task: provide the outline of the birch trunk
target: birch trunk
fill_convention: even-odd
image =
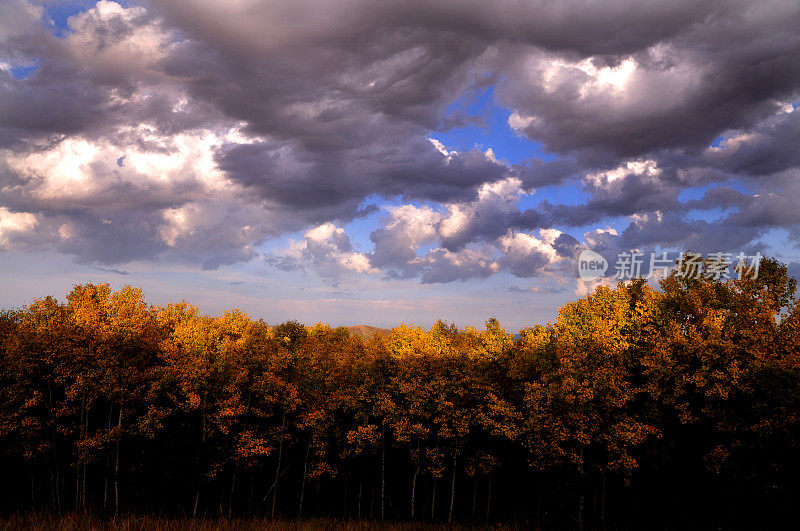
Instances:
[[[116,452],[114,474],[114,484],[115,506],[115,516],[119,513],[120,501],[119,479],[120,473],[120,440],[118,437],[116,444]],[[123,408],[120,406],[118,417],[118,427],[120,431],[119,437],[121,438],[121,432],[123,413]]]
[[[488,522],[490,514],[491,502],[492,482],[492,478],[490,474],[488,481],[487,492],[487,499],[486,514],[485,518],[487,522]]]
[[[386,450],[385,435],[385,424],[382,427],[382,440],[381,463],[381,496],[380,515],[381,521],[384,521],[385,495],[385,454]]]
[[[474,480],[473,496],[472,505],[472,520],[475,521],[477,517],[477,502],[478,484],[478,480],[477,475]]]
[[[601,527],[605,529],[605,523],[606,501],[606,475],[605,471],[602,475],[601,495],[600,508],[600,513]]]
[[[349,472],[345,472],[345,480],[343,500],[343,510],[342,514],[345,519],[347,518],[347,506],[348,496],[349,476],[350,476]]]
[[[415,517],[415,505],[416,491],[416,487],[418,476],[420,472],[420,463],[419,448],[418,450],[417,465],[414,473],[412,481],[411,498],[411,519],[413,520]]]
[[[307,471],[307,467],[311,446],[311,438],[310,436],[308,443],[304,461],[303,474],[301,485],[301,490],[300,494],[298,514],[298,518],[302,517],[303,506],[305,485],[306,485]]]
[[[238,470],[239,465],[237,463],[234,468],[231,484],[229,501],[228,514],[228,519],[230,519],[232,515],[232,509],[234,498],[235,488]]]
[[[457,467],[457,458],[454,454],[453,465],[451,485],[450,500],[448,518],[448,524],[452,522],[455,494],[456,477]]]
[[[361,472],[359,472],[359,478],[358,501],[358,520],[361,521],[362,509],[362,486],[363,482],[362,479]]]
[[[579,463],[578,467],[579,477],[579,486],[580,490],[578,502],[578,528],[583,531],[584,525],[583,516],[585,503],[584,488],[584,451],[582,445],[579,452]]]
[[[436,495],[437,481],[434,477],[433,481],[432,492],[431,513],[431,520],[435,520],[435,513]]]
[[[279,444],[279,449],[275,477],[271,511],[271,519],[274,520],[275,516],[276,505],[278,490],[278,484],[280,477],[280,470],[282,462],[282,456],[284,432],[285,430],[286,414],[284,410],[282,417],[282,423]]]

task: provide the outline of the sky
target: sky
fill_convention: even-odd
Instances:
[[[62,300],[74,284],[92,282],[141,287],[152,304],[187,300],[211,315],[236,307],[268,322],[430,326],[437,319],[477,327],[494,315],[510,330],[555,320],[559,306],[613,280],[619,253],[672,253],[686,251],[775,256],[800,275],[800,3],[792,1],[495,0],[382,1],[368,0],[179,0],[148,2],[3,0],[0,4],[0,308],[19,307],[49,294]],[[578,257],[584,249],[597,252],[612,264],[605,276],[589,281],[578,275]]]

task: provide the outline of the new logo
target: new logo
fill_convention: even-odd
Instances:
[[[581,279],[585,281],[591,281],[601,277],[604,275],[608,268],[608,263],[603,256],[591,250],[585,249],[580,254],[578,260],[578,274]]]

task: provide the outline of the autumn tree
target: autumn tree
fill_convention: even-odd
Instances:
[[[681,525],[680,514],[702,525],[723,514],[725,524],[777,523],[800,490],[800,316],[794,282],[785,266],[767,258],[740,278],[669,276],[656,288],[640,280],[602,288],[562,308],[555,323],[524,328],[516,337],[491,318],[482,330],[439,322],[429,329],[401,327],[364,339],[341,328],[288,321],[272,327],[235,309],[212,317],[185,302],[159,307],[149,306],[140,290],[89,284],[74,287],[64,304],[49,296],[20,309],[0,313],[0,465],[6,473],[0,483],[0,507],[120,512],[143,508],[227,517],[261,514],[270,517],[324,515],[379,519],[515,520],[534,527],[631,526],[652,523],[652,514],[672,525]],[[754,506],[766,507],[759,521],[745,519]]]
[[[608,472],[629,475],[638,465],[634,451],[644,443],[649,436],[658,434],[657,429],[636,413],[633,407],[638,390],[634,376],[639,355],[636,348],[637,321],[649,311],[652,291],[643,285],[644,296],[637,303],[631,300],[632,291],[623,285],[614,289],[600,287],[592,294],[561,309],[557,324],[550,330],[537,330],[526,333],[524,339],[538,350],[534,363],[541,365],[538,379],[524,383],[524,440],[531,453],[532,464],[541,468],[569,462],[577,473],[580,481],[577,520],[579,526],[583,526],[585,478],[591,468],[597,471],[604,477]]]

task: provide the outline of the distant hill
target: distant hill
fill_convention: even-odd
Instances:
[[[376,334],[388,336],[390,332],[390,330],[367,325],[357,325],[353,326],[344,327],[351,333],[357,335],[363,338],[368,338]]]

